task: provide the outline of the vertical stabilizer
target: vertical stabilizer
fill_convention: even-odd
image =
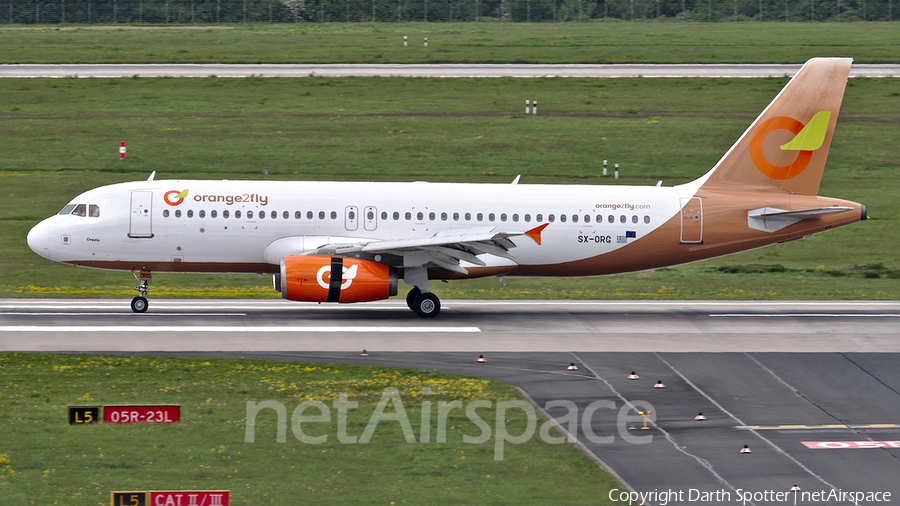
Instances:
[[[852,61],[848,58],[813,58],[806,63],[708,174],[704,178],[703,188],[737,190],[744,186],[750,190],[780,190],[791,193],[811,195],[817,194]]]

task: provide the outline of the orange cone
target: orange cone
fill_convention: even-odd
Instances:
[[[696,416],[695,416],[694,420],[703,421],[701,420],[706,420],[706,418],[701,412]]]
[[[567,370],[572,371],[576,371],[578,370],[577,366],[573,363],[569,363],[571,364],[567,367]]]
[[[660,379],[654,386],[655,389],[663,389],[666,387]]]
[[[483,355],[479,355],[479,358],[477,359],[477,363],[486,363],[486,360]]]
[[[752,453],[748,446],[748,445],[745,444],[743,448],[740,450],[740,454],[748,454]]]
[[[636,371],[632,371],[631,374],[626,377],[630,380],[635,380],[639,379],[639,376],[634,372]]]

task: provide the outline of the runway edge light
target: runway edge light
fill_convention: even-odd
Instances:
[[[480,355],[479,356],[477,360],[477,363],[483,364],[481,363],[486,363],[486,360],[483,355],[484,354]]]
[[[706,420],[706,418],[703,414],[702,412],[698,413],[693,419],[699,421]]]
[[[660,379],[654,386],[653,388],[658,389],[663,389],[666,387]]]
[[[746,443],[740,451],[740,454],[748,454],[752,453],[752,452],[747,444]]]
[[[576,371],[578,370],[577,366],[573,363],[569,363],[571,364],[567,367],[567,370],[572,371]]]
[[[639,379],[639,377],[634,370],[633,372],[632,370],[631,374],[628,375],[627,379],[631,380],[635,380]]]

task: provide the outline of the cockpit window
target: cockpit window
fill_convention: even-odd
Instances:
[[[72,214],[76,216],[85,217],[87,214],[87,206],[84,204],[78,204],[72,212]]]
[[[98,205],[94,205],[92,204],[90,205],[89,206],[89,216],[92,217],[99,217],[100,215],[100,209]]]
[[[71,213],[72,211],[76,206],[75,204],[68,204],[57,214],[62,215],[67,215]]]

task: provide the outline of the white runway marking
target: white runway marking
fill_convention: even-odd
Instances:
[[[15,316],[127,316],[135,314],[130,311],[124,310],[120,312],[26,312],[0,312],[0,315]],[[168,312],[164,313],[145,313],[141,316],[247,316],[247,313],[217,313],[213,312],[203,313]]]
[[[74,333],[83,332],[94,333],[98,332],[145,333],[163,333],[212,332],[221,333],[231,332],[244,333],[270,333],[353,332],[378,333],[477,333],[482,331],[479,327],[411,327],[345,326],[275,327],[257,326],[0,326],[0,332],[29,332]]]
[[[733,314],[709,314],[710,317],[759,318],[795,317],[830,318],[870,318],[877,317],[881,318],[892,317],[900,317],[900,314],[889,314],[885,313],[877,314],[849,313],[790,313],[782,314],[760,313],[735,313]]]

